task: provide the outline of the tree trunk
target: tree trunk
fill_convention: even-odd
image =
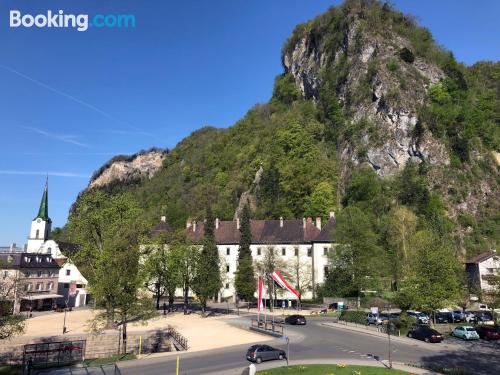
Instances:
[[[184,314],[187,314],[188,304],[189,301],[188,300],[189,287],[187,286],[185,286],[184,289]]]
[[[160,291],[160,287],[157,287],[156,294],[156,309],[158,310],[160,307],[160,302],[161,296]]]
[[[169,293],[168,299],[169,307],[169,312],[172,311],[173,307],[174,299],[174,293]]]
[[[123,324],[123,354],[127,354],[127,325],[126,318]]]

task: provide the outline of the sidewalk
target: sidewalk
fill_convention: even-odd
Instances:
[[[333,359],[316,359],[312,360],[304,360],[290,361],[289,366],[296,365],[328,364],[336,365],[340,363],[348,366],[353,365],[379,367],[387,367],[387,363],[378,362],[374,360],[341,360],[341,361]],[[439,375],[439,373],[433,372],[428,370],[410,366],[400,363],[393,362],[393,368],[413,374],[426,375]],[[286,363],[277,361],[272,361],[257,365],[257,375],[261,371],[274,368],[286,366]],[[248,366],[246,368],[236,369],[214,373],[208,373],[205,375],[237,375],[248,374],[244,371]]]

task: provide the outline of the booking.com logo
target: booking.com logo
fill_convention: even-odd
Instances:
[[[74,28],[80,32],[87,31],[90,27],[99,28],[127,28],[136,26],[136,20],[135,15],[111,14],[99,14],[92,16],[85,14],[65,14],[63,10],[56,12],[48,10],[46,14],[39,14],[35,15],[27,14],[23,14],[18,10],[10,10],[10,28],[22,27],[29,28],[33,27],[42,28]]]

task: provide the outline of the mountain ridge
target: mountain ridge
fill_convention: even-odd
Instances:
[[[132,181],[124,179],[97,187],[111,194],[132,193],[144,209],[146,218],[152,223],[165,214],[172,226],[182,228],[188,215],[202,218],[206,207],[211,206],[218,217],[228,219],[233,217],[246,198],[251,200],[254,217],[261,218],[326,216],[331,209],[339,210],[349,202],[349,195],[359,175],[389,190],[392,201],[411,206],[420,215],[428,215],[430,205],[441,207],[453,223],[460,246],[472,254],[487,246],[496,246],[498,239],[498,196],[499,174],[493,153],[499,151],[500,63],[479,62],[470,67],[457,63],[451,53],[436,45],[429,31],[418,26],[412,18],[376,0],[349,0],[296,28],[282,49],[284,73],[276,78],[273,94],[268,103],[256,105],[235,125],[227,129],[201,128],[184,139],[163,158],[161,167],[150,177]],[[423,202],[406,197],[410,189],[419,189]],[[394,204],[388,201],[387,210]],[[374,171],[378,177],[370,177]]]

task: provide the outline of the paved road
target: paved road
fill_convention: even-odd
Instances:
[[[312,359],[335,360],[339,362],[350,360],[374,360],[374,355],[381,360],[388,360],[387,338],[323,325],[328,319],[320,318],[314,319],[310,318],[306,326],[297,327],[287,326],[285,332],[290,338],[290,360],[308,360]],[[448,344],[429,344],[419,341],[406,339],[392,340],[391,356],[393,361],[404,363],[419,363],[423,364],[440,363],[453,367],[462,366],[468,369],[472,374],[485,375],[494,374],[496,369],[500,368],[500,352],[498,346],[490,346],[477,343],[463,343],[450,337]],[[249,344],[229,348],[189,353],[185,352],[180,355],[181,374],[193,375],[225,372],[232,373],[228,370],[234,369],[234,374],[239,374],[249,364],[244,357]],[[122,375],[128,375],[175,374],[176,356],[166,356],[136,361],[123,362],[119,365]],[[269,344],[285,349],[286,345],[281,339],[275,339]]]

